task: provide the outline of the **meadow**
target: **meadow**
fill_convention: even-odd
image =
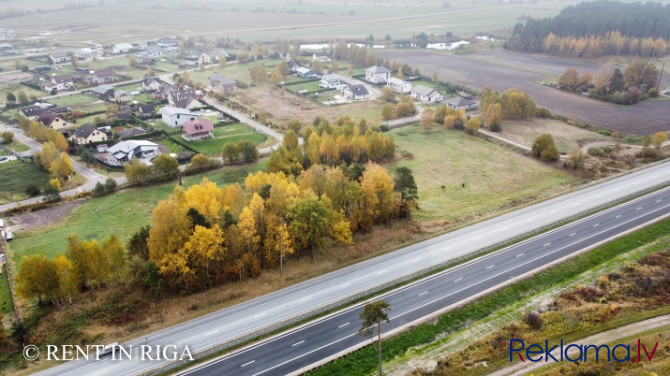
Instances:
[[[405,127],[390,131],[394,138],[397,152],[404,157],[400,161],[392,163],[387,166],[390,170],[403,166],[412,168],[418,189],[420,209],[413,215],[418,221],[466,221],[493,213],[502,209],[565,192],[578,183],[577,179],[562,171],[511,151],[501,146],[495,145],[456,130],[446,130],[435,125],[428,131],[417,125]]]
[[[133,188],[120,191],[111,195],[91,199],[74,209],[71,214],[47,226],[15,234],[15,238],[11,245],[11,261],[18,264],[23,256],[38,253],[53,257],[59,252],[65,252],[67,245],[67,237],[72,234],[76,235],[82,240],[89,240],[95,238],[102,240],[112,234],[116,234],[125,243],[129,236],[140,227],[150,223],[151,213],[158,202],[167,198],[176,185],[175,180],[165,184],[142,188]],[[264,161],[259,161],[254,163],[228,167],[184,178],[184,187],[199,183],[204,176],[220,185],[243,182],[249,173],[264,169]]]
[[[544,133],[551,134],[560,153],[565,154],[580,146],[580,142],[600,141],[602,140],[611,141],[612,138],[574,126],[572,126],[558,120],[537,118],[531,118],[532,119],[514,121],[508,120],[503,121],[500,135],[504,137],[528,146],[530,147],[538,136]]]
[[[33,163],[29,162],[22,162],[18,160],[0,164],[0,176],[3,176],[0,180],[0,204],[4,204],[28,198],[25,190],[32,184],[41,190],[49,183],[49,174]]]
[[[242,124],[234,124],[221,127],[216,127],[213,132],[214,137],[213,138],[196,141],[188,141],[181,139],[180,141],[185,143],[185,144],[203,154],[211,156],[219,156],[224,144],[231,142],[237,142],[243,140],[248,140],[254,145],[258,145],[264,142],[267,138],[267,136],[256,132],[253,129]],[[178,134],[176,137],[181,137]]]

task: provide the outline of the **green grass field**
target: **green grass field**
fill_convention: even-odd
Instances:
[[[100,101],[96,96],[85,94],[75,94],[71,95],[53,98],[52,98],[47,101],[57,106],[66,106],[73,110],[78,110],[84,112],[89,112],[105,110],[108,108],[108,103]]]
[[[564,172],[550,167],[501,147],[468,135],[461,131],[444,129],[436,126],[427,132],[415,125],[394,130],[388,133],[393,134],[398,152],[404,155],[406,159],[387,165],[390,170],[400,166],[406,166],[412,168],[418,188],[420,210],[414,213],[416,219],[433,221],[442,220],[463,220],[488,214],[505,207],[562,192],[578,181]]]
[[[613,138],[573,126],[557,120],[550,119],[532,118],[532,119],[516,121],[503,120],[501,136],[505,137],[525,145],[531,146],[536,138],[543,133],[547,133],[551,134],[560,153],[568,153],[579,146],[578,142],[606,140],[611,141]]]
[[[18,264],[23,256],[39,253],[52,257],[59,252],[65,252],[67,245],[67,237],[72,234],[76,234],[80,239],[103,239],[112,234],[118,235],[122,242],[126,241],[130,234],[140,227],[150,223],[151,213],[158,202],[168,197],[176,185],[176,180],[166,184],[141,188],[134,188],[121,191],[111,195],[92,199],[73,210],[68,216],[57,223],[31,231],[27,231],[16,234],[11,246],[13,264]],[[184,187],[199,183],[204,176],[220,185],[243,182],[249,173],[264,169],[264,161],[259,161],[254,163],[228,167],[184,178]]]
[[[251,128],[241,124],[235,124],[221,127],[216,127],[213,132],[214,138],[197,141],[188,141],[181,139],[185,143],[199,152],[211,156],[220,155],[223,145],[229,142],[237,142],[241,140],[247,140],[256,145],[263,143],[267,138],[267,136],[256,132]],[[177,135],[173,137],[182,137]]]
[[[49,174],[41,169],[33,163],[29,162],[13,161],[0,164],[0,176],[3,176],[0,180],[0,204],[4,204],[24,199],[28,197],[25,193],[27,186],[34,185],[40,189],[44,188],[49,183]]]
[[[13,313],[13,299],[12,301],[7,274],[6,266],[3,262],[0,271],[0,314],[8,314]]]
[[[17,153],[23,152],[29,150],[30,148],[26,145],[16,140],[15,139],[12,143],[4,145],[5,146],[13,150]]]

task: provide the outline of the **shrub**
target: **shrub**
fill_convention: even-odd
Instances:
[[[105,186],[101,182],[97,182],[93,190],[93,195],[96,196],[101,196],[105,194]]]
[[[592,156],[599,157],[604,157],[605,155],[605,153],[603,149],[598,147],[593,147],[588,149],[588,154]]]
[[[522,317],[523,322],[527,325],[532,329],[537,330],[541,328],[542,324],[542,320],[538,314],[534,312],[528,312]]]
[[[550,110],[544,107],[541,107],[537,109],[536,116],[540,118],[547,118],[551,117],[551,113]]]
[[[30,184],[26,189],[26,194],[30,197],[35,197],[40,195],[41,193],[40,189],[34,185]]]
[[[653,160],[658,159],[659,155],[658,151],[656,149],[649,147],[645,147],[636,155],[640,158],[649,159]]]

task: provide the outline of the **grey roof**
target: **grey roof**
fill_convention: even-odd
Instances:
[[[77,129],[74,133],[75,137],[80,138],[84,138],[84,139],[90,136],[90,135],[95,129],[91,124],[87,123]]]
[[[105,95],[108,91],[112,90],[113,92],[114,88],[112,85],[107,84],[105,85],[100,85],[91,89],[92,92],[99,95]]]
[[[322,76],[322,80],[327,81],[325,82],[336,81],[341,81],[341,77],[337,74],[331,73],[332,74],[327,74]]]
[[[106,68],[104,69],[95,71],[93,74],[93,76],[99,77],[112,76],[115,74],[111,68]]]
[[[143,128],[135,127],[120,131],[119,133],[119,137],[124,138],[132,137],[135,136],[147,133]]]
[[[356,84],[358,85],[350,85],[348,88],[351,92],[358,96],[363,95],[369,95],[369,93],[365,87],[365,86],[361,84]]]
[[[194,90],[190,89],[182,89],[184,90],[179,90],[171,93],[170,96],[175,107],[186,108],[196,97]]]
[[[52,80],[56,83],[62,83],[73,82],[73,79],[74,81],[73,75],[67,74],[68,75],[52,76]]]
[[[153,46],[148,46],[146,50],[147,53],[163,53],[163,48],[158,46],[152,45]]]
[[[391,71],[387,68],[383,66],[377,65],[375,66],[373,66],[366,69],[366,72],[368,72],[372,74],[376,74],[391,73]]]
[[[459,107],[467,107],[471,106],[476,105],[476,102],[457,96],[459,97],[456,97],[450,98],[444,101],[444,102],[452,107],[456,108]]]
[[[140,104],[139,107],[139,111],[142,113],[146,114],[155,112],[155,106],[152,104]]]
[[[422,96],[427,96],[431,94],[431,93],[436,90],[422,85],[417,85],[413,87],[411,92],[414,93],[418,94]]]
[[[217,82],[219,82],[221,86],[236,85],[236,80],[231,78],[228,78],[223,75],[217,74],[213,75],[212,74],[209,78],[212,83]]]
[[[46,111],[46,108],[43,108],[39,106],[32,106],[21,109],[20,111],[24,116],[29,117],[34,116],[38,116],[42,114],[42,112]]]
[[[52,57],[59,58],[64,57],[68,57],[69,55],[69,53],[67,52],[53,52],[49,55]]]

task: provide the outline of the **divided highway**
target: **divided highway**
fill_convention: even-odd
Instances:
[[[383,299],[391,305],[390,322],[381,325],[384,332],[399,328],[490,289],[593,245],[662,216],[670,214],[670,188],[573,223],[436,275],[378,298]],[[361,324],[359,314],[363,307],[362,303],[318,321],[182,374],[192,376],[240,375],[283,375],[297,372],[348,349],[370,343],[369,339],[356,334]]]
[[[187,345],[194,354],[272,327],[388,283],[402,279],[422,270],[439,265],[447,261],[499,243],[622,198],[670,181],[670,163],[664,163],[614,179],[470,226],[328,274],[217,312],[183,323],[123,344],[127,346],[152,345]],[[624,231],[628,228],[669,212],[670,194],[665,190],[650,196],[622,206],[616,214],[611,210],[589,219],[568,226],[574,230],[567,234],[556,230],[535,239],[483,258],[403,290],[412,292],[402,298],[388,297],[392,307],[391,325],[401,325],[534,269],[594,242]],[[199,369],[197,374],[280,374],[289,373],[361,342],[362,338],[353,335],[359,325],[357,315],[359,308],[307,326],[308,332],[295,331],[219,361],[211,366]],[[39,373],[43,375],[135,375],[168,365],[169,361],[113,360],[106,358],[99,361],[74,361],[65,363]]]

